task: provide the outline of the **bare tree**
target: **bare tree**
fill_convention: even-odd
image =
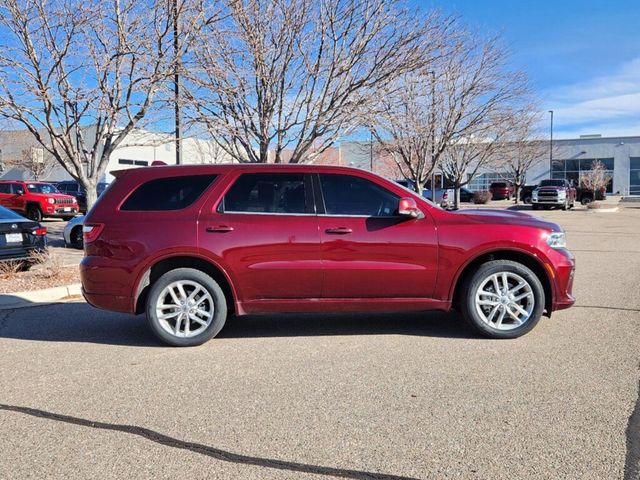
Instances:
[[[459,187],[469,181],[469,174],[475,175],[480,168],[477,163],[483,163],[493,158],[492,153],[504,133],[504,122],[529,90],[523,73],[509,71],[506,65],[508,53],[496,37],[483,40],[473,35],[459,23],[455,22],[447,27],[439,54],[432,63],[425,65],[420,76],[404,76],[401,88],[381,99],[374,128],[376,136],[389,153],[395,157],[404,175],[414,183],[419,193],[431,174],[439,165],[446,150],[451,149],[442,171]],[[468,172],[469,165],[474,165],[472,171]]]
[[[608,173],[605,164],[599,160],[593,160],[590,170],[583,172],[580,176],[580,186],[593,192],[594,201],[598,196],[598,192],[605,190],[612,177]]]
[[[0,0],[0,27],[4,30],[0,46],[0,115],[29,130],[45,151],[56,159],[86,190],[88,207],[92,206],[97,196],[95,187],[107,168],[110,155],[149,114],[165,82],[173,71],[174,62],[171,14],[167,0],[139,2],[132,0],[114,0],[107,3],[95,0],[81,2],[69,0],[45,2],[38,0]],[[186,44],[186,34],[179,39],[181,48]],[[179,3],[179,11],[186,9],[186,0]]]
[[[230,156],[241,162],[283,162],[298,163],[313,160],[344,134],[357,125],[361,114],[385,85],[406,72],[414,71],[425,56],[429,56],[429,46],[424,44],[425,33],[436,27],[435,19],[400,9],[398,0],[225,0],[214,7],[222,10],[203,11],[204,24],[199,28],[200,40],[191,57],[194,63],[187,70],[192,74],[188,89],[193,121],[206,125],[211,135]],[[292,153],[284,158],[285,148]]]
[[[58,163],[55,158],[39,146],[33,146],[22,150],[20,156],[4,160],[4,167],[15,168],[25,171],[29,175],[30,179],[37,180],[42,180],[48,178],[55,168]]]
[[[527,172],[534,166],[542,162],[548,152],[548,142],[541,139],[536,130],[540,120],[540,115],[536,110],[535,104],[525,107],[518,115],[514,116],[512,124],[508,130],[501,153],[505,161],[505,165],[512,179],[515,189],[515,204],[519,202],[521,189],[526,183]]]

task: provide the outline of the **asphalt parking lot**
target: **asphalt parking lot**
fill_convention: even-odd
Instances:
[[[543,211],[536,214],[560,223],[567,230],[569,246],[578,259],[575,285],[576,307],[543,319],[532,333],[515,341],[481,340],[456,316],[441,313],[384,316],[358,315],[254,317],[230,320],[219,337],[198,348],[174,349],[160,346],[146,329],[144,318],[98,311],[80,302],[0,312],[0,439],[0,478],[284,478],[410,478],[515,479],[519,478],[638,479],[640,470],[640,406],[638,402],[640,367],[640,209],[626,209],[617,213]]]

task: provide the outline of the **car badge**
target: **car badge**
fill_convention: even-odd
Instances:
[[[12,224],[11,227],[13,229],[17,229],[18,227],[18,225],[16,224]]]

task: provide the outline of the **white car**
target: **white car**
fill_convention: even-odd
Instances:
[[[80,216],[77,216],[67,222],[67,224],[64,229],[63,234],[65,246],[70,247],[81,249],[83,248],[83,234],[82,230],[84,218],[84,214]]]

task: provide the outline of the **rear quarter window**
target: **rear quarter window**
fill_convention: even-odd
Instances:
[[[124,202],[119,209],[123,211],[171,211],[185,209],[191,205],[205,192],[218,175],[193,175],[189,176],[174,177],[151,180],[142,184],[135,189]]]

